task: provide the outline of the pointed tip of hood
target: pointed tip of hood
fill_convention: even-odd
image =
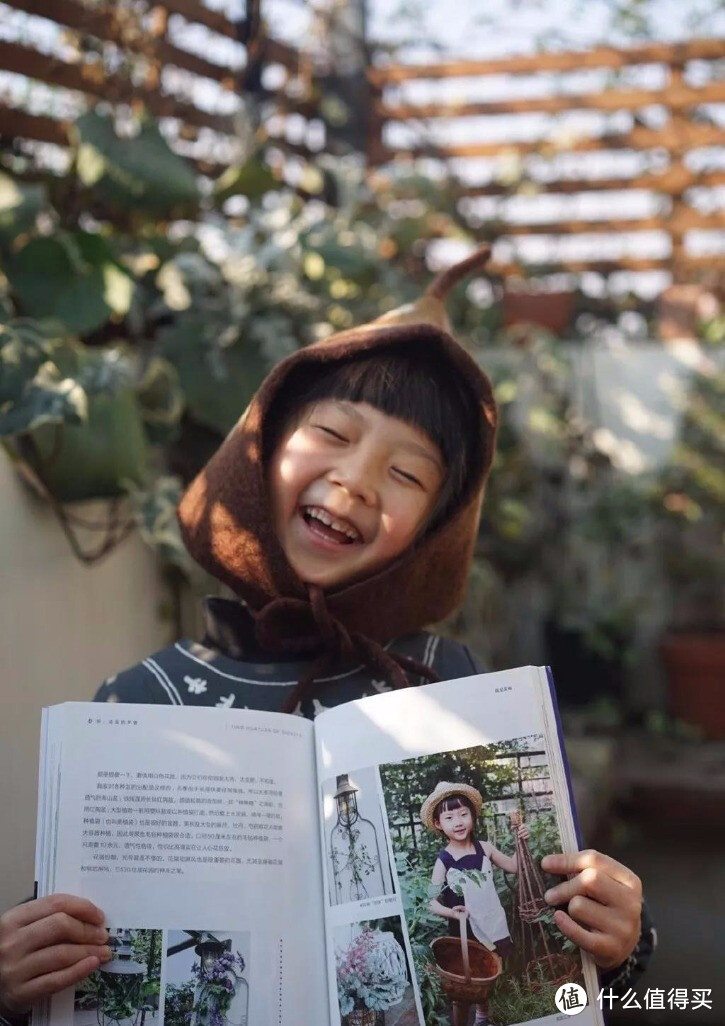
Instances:
[[[446,299],[451,290],[468,275],[484,267],[491,255],[491,245],[485,244],[476,248],[472,253],[437,275],[418,300],[394,309],[371,322],[375,325],[383,325],[427,323],[433,324],[450,333],[451,327],[445,308]]]

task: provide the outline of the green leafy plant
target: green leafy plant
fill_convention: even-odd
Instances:
[[[340,1012],[344,1017],[356,1008],[384,1011],[401,1001],[408,981],[403,950],[392,933],[372,929],[366,925],[344,950],[337,951],[336,975]]]
[[[336,828],[333,836],[342,838],[343,844],[339,846],[333,842],[331,854],[335,878],[346,872],[350,872],[350,894],[353,900],[359,900],[368,894],[365,885],[365,878],[375,872],[377,867],[366,844],[361,839],[361,830],[353,825],[345,828]],[[337,879],[338,890],[342,889],[342,881]],[[343,900],[341,895],[337,895],[339,899]]]
[[[180,417],[181,403],[173,369],[156,357],[139,381],[135,358],[128,348],[113,346],[89,348],[60,329],[39,322],[15,321],[0,325],[0,436],[16,457],[25,460],[42,484],[59,501],[124,494],[132,483],[140,485],[146,475],[151,440],[172,432]]]
[[[698,628],[706,630],[722,630],[725,626],[725,475],[723,469],[725,453],[725,368],[721,349],[693,372],[682,399],[682,422],[678,440],[667,463],[656,481],[653,496],[656,536],[662,552],[663,565],[670,590],[671,608],[671,625],[677,628]]]
[[[199,191],[196,176],[188,164],[171,150],[161,134],[155,121],[147,116],[139,118],[135,134],[122,136],[118,133],[111,116],[92,110],[79,117],[75,122],[72,130],[75,137],[75,169],[79,182],[93,194],[95,200],[123,210],[140,210],[158,215],[167,215],[194,212],[199,204]]]
[[[512,1023],[526,1022],[530,1020],[552,1015],[556,1009],[554,998],[556,986],[547,979],[540,967],[534,975],[535,986],[531,986],[531,981],[524,980],[513,975],[503,975],[493,989],[488,1002],[488,1013],[491,1020],[503,1026],[508,1026]]]
[[[408,929],[416,977],[418,981],[421,1001],[427,1026],[448,1026],[448,1003],[441,986],[440,979],[435,970],[435,961],[430,944],[435,938],[446,934],[445,922],[429,910],[429,903],[432,896],[430,886],[430,872],[428,867],[414,868],[403,854],[396,854],[396,860],[405,918]]]
[[[165,992],[164,1021],[169,1026],[188,1026],[193,1011],[195,986],[193,982],[187,981],[179,985],[167,984]]]

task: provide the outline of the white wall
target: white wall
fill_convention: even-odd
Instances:
[[[110,674],[128,666],[171,641],[172,624],[161,619],[166,594],[153,555],[135,534],[98,565],[87,567],[76,561],[49,507],[35,497],[20,483],[4,454],[0,453],[0,758],[0,912],[32,893],[39,726],[41,707],[67,700],[90,700],[100,682]],[[95,520],[104,513],[104,503],[84,503],[77,510]]]

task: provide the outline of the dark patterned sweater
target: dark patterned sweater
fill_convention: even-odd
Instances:
[[[106,680],[94,700],[141,703],[233,707],[279,712],[285,699],[309,665],[305,660],[273,660],[255,645],[248,615],[238,602],[215,598],[205,600],[206,633],[202,643],[182,640],[161,650],[135,666]],[[453,679],[484,671],[465,645],[430,633],[422,631],[395,639],[383,647],[410,657],[432,668],[442,680]],[[317,696],[296,709],[297,714],[312,718],[325,708],[392,689],[385,680],[375,678],[368,667],[358,663],[341,664],[326,675],[317,678]]]

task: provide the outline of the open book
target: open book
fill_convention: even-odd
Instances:
[[[36,871],[39,897],[59,891],[87,897],[105,911],[115,957],[86,981],[34,1010],[36,1026],[424,1026],[473,1021],[476,1005],[497,1023],[564,1021],[561,1008],[587,1004],[576,1019],[580,1025],[601,1024],[595,966],[557,932],[541,894],[554,881],[541,872],[538,860],[549,851],[578,849],[574,811],[553,686],[546,669],[527,667],[376,695],[322,712],[313,723],[297,716],[236,709],[69,703],[43,710]]]

